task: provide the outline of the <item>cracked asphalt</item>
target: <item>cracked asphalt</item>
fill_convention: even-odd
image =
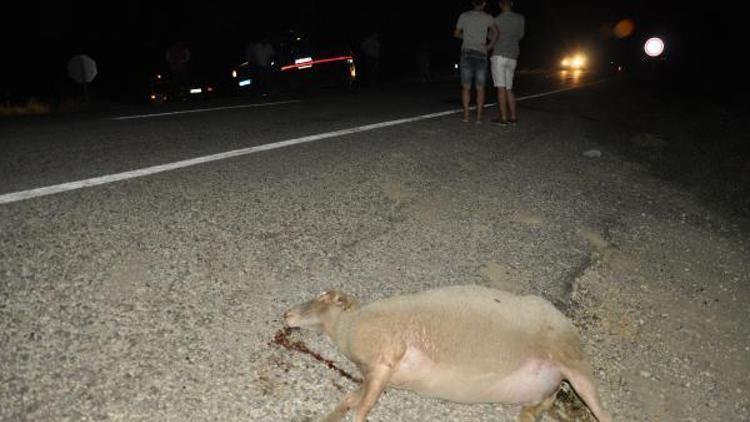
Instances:
[[[464,124],[457,114],[248,155],[101,186],[0,205],[0,420],[313,421],[328,412],[354,383],[309,356],[274,344],[285,309],[333,286],[365,301],[452,284],[479,284],[547,297],[575,321],[594,366],[604,404],[619,421],[688,421],[750,420],[747,370],[750,366],[750,325],[745,320],[750,281],[750,241],[747,219],[694,185],[663,176],[654,157],[668,157],[670,144],[701,141],[708,131],[668,129],[697,123],[670,98],[636,90],[628,82],[609,80],[600,84],[522,102],[517,127]],[[454,87],[442,85],[327,95],[281,106],[117,122],[104,115],[73,115],[3,122],[0,194],[349,127],[456,108]],[[519,409],[500,405],[459,405],[389,389],[371,413],[370,421],[512,421]],[[357,372],[322,336],[303,331],[292,335],[348,372]],[[733,109],[714,109],[732,129],[722,136],[740,136],[747,124]],[[542,91],[554,81],[528,82]],[[591,159],[582,153],[596,149],[602,155]]]

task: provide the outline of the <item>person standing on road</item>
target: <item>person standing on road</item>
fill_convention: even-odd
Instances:
[[[247,62],[253,71],[256,80],[255,82],[262,95],[267,95],[270,89],[270,77],[272,73],[271,64],[275,51],[271,43],[268,38],[265,38],[257,42],[251,42],[246,49]]]
[[[380,53],[380,44],[379,37],[377,32],[372,32],[367,38],[363,40],[360,46],[365,62],[365,76],[369,85],[376,85],[378,78],[379,63]]]
[[[178,97],[186,97],[189,81],[188,66],[191,56],[190,50],[187,47],[184,42],[178,41],[168,49],[165,55],[165,58],[168,64],[173,83],[174,95]]]
[[[463,13],[459,16],[454,32],[454,37],[462,39],[460,67],[462,89],[461,96],[463,108],[463,116],[464,122],[469,122],[469,106],[471,95],[472,84],[476,87],[477,118],[476,122],[481,124],[485,97],[485,89],[487,66],[487,52],[492,49],[497,37],[497,32],[493,18],[484,11],[486,0],[472,0],[473,9]]]
[[[499,0],[501,12],[495,19],[495,24],[499,33],[497,41],[494,45],[491,61],[491,71],[494,84],[497,89],[498,115],[493,121],[504,125],[517,123],[516,99],[512,90],[515,70],[517,65],[517,60],[520,52],[519,41],[523,38],[525,31],[525,18],[512,10],[513,0]]]
[[[421,82],[426,83],[431,80],[430,67],[430,50],[429,45],[425,42],[421,42],[418,46],[416,53],[416,59],[418,71],[418,76]]]

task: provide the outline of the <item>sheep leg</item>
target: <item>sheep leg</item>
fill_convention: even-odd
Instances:
[[[356,413],[355,422],[365,422],[368,414],[384,390],[393,374],[395,365],[391,363],[379,363],[370,370],[363,381],[362,394],[356,409]]]
[[[585,403],[599,422],[612,422],[612,416],[602,408],[591,374],[592,370],[587,363],[578,361],[562,368],[563,374],[578,395]]]
[[[533,406],[527,406],[523,407],[520,413],[518,418],[519,422],[536,422],[540,420],[544,412],[551,408],[557,396],[557,391],[551,395],[538,404]]]
[[[334,410],[324,418],[321,422],[336,422],[341,421],[352,408],[357,406],[361,399],[362,393],[364,388],[361,387],[355,391],[347,393]]]

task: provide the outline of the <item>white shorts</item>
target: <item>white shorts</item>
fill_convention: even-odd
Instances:
[[[496,55],[491,57],[491,71],[495,87],[504,87],[510,90],[513,86],[514,74],[518,60]]]

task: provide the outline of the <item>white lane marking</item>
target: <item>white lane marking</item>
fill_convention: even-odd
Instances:
[[[563,92],[577,89],[585,87],[594,85],[599,83],[603,81],[596,81],[572,87],[568,87],[541,93],[528,95],[517,98],[517,101],[525,100],[547,96]]]
[[[201,164],[280,148],[363,132],[430,119],[454,114],[463,111],[460,109],[450,110],[366,125],[292,139],[205,156],[129,171],[44,187],[0,195],[0,204],[7,204],[33,198],[49,195],[141,177]],[[535,98],[583,87],[589,85],[583,85],[576,87],[560,89],[538,94],[519,97],[518,101]]]
[[[148,114],[134,115],[114,117],[110,120],[125,120],[138,119],[167,116],[183,114],[207,112],[231,109],[264,107],[268,106],[288,104],[301,102],[301,100],[287,100],[283,101],[279,101],[262,103],[245,104],[232,106],[227,106],[185,110],[181,110],[172,112],[152,113]]]

